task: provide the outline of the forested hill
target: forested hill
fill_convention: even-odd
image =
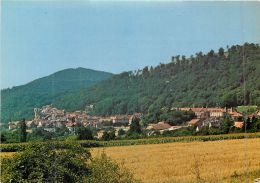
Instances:
[[[161,64],[155,67],[147,67],[135,72],[124,72],[117,75],[80,68],[61,71],[47,77],[39,79],[25,85],[1,91],[1,121],[6,122],[10,120],[19,120],[24,117],[28,119],[33,117],[33,108],[48,104],[52,104],[57,107],[71,111],[80,109],[84,110],[89,104],[94,104],[94,109],[91,113],[100,115],[121,114],[140,112],[145,113],[153,119],[162,114],[162,109],[168,110],[173,107],[186,106],[228,106],[226,107],[241,105],[260,105],[260,48],[258,44],[247,44],[243,45],[236,45],[229,47],[225,50],[221,48],[215,52],[212,50],[208,53],[199,52],[189,58],[182,56],[173,56],[171,62],[166,64]]]
[[[75,92],[62,96],[54,103],[56,106],[70,110],[83,109],[90,104],[94,104],[95,106],[93,113],[102,115],[131,113],[136,112],[142,112],[154,115],[158,114],[162,108],[168,109],[172,107],[185,106],[232,106],[252,104],[260,105],[260,48],[258,44],[246,44],[241,46],[237,45],[229,47],[225,50],[222,48],[214,52],[213,50],[206,54],[199,52],[187,59],[183,56],[178,56],[172,57],[172,62],[165,64],[161,64],[156,67],[146,67],[136,72],[125,72],[118,75],[115,75],[106,81],[100,83],[88,89]]]
[[[41,107],[42,105],[51,104],[57,97],[66,93],[78,90],[89,87],[103,80],[107,79],[113,75],[110,73],[81,68],[76,69],[66,69],[42,78],[33,81],[27,84],[9,89],[1,90],[1,121],[6,122],[10,120],[19,120],[22,118],[28,118],[32,117],[33,109],[35,107]]]

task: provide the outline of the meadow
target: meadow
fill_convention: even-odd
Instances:
[[[161,144],[156,144],[116,147],[94,148],[90,151],[94,157],[103,152],[104,152],[118,163],[122,164],[133,172],[135,177],[146,183],[154,183],[195,182],[210,182],[214,183],[221,182],[253,182],[254,179],[260,177],[260,139],[241,139],[237,140],[214,141],[202,142],[181,142]]]

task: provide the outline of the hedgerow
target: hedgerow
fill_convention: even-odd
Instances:
[[[117,146],[143,145],[148,144],[157,144],[166,143],[181,142],[206,141],[230,140],[234,139],[255,138],[260,138],[260,133],[249,133],[245,134],[230,134],[220,135],[198,136],[193,136],[177,137],[173,137],[151,138],[142,139],[124,140],[102,141],[94,140],[62,141],[52,141],[53,148],[66,148],[70,146],[70,145],[74,145],[77,144],[84,148],[100,147]],[[27,143],[23,143],[5,144],[1,144],[0,147],[0,151],[3,152],[15,152],[22,151],[27,147],[34,147],[40,144],[48,144],[49,142],[31,142]]]

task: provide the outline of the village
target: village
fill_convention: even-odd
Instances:
[[[72,133],[74,133],[75,127],[79,126],[96,128],[97,134],[96,138],[100,139],[104,132],[111,129],[115,131],[115,135],[118,136],[118,132],[121,131],[127,132],[130,128],[133,118],[137,118],[141,120],[143,115],[141,113],[137,113],[130,115],[116,115],[103,117],[101,116],[94,116],[81,111],[67,112],[65,110],[57,109],[51,105],[47,105],[40,108],[34,108],[34,119],[32,120],[26,121],[27,131],[29,133],[31,133],[33,128],[42,128],[46,131],[55,133],[56,129],[59,128],[65,127]],[[155,133],[164,134],[162,133],[189,127],[191,126],[196,128],[196,132],[199,132],[202,128],[207,127],[210,129],[213,128],[219,128],[224,119],[228,118],[234,122],[234,127],[241,129],[244,127],[245,116],[232,108],[194,108],[196,107],[190,108],[172,108],[172,110],[187,111],[193,111],[196,117],[188,121],[185,121],[182,125],[174,126],[171,125],[165,121],[161,121],[157,123],[148,123],[143,127],[147,134],[149,136]],[[20,121],[14,122],[9,122],[9,130],[18,130]],[[260,115],[260,110],[246,117],[253,119],[253,118],[257,119]]]

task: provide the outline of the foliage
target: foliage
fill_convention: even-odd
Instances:
[[[72,145],[66,149],[60,149],[50,143],[50,144],[39,145],[25,149],[25,151],[19,153],[12,158],[3,160],[1,166],[2,171],[1,180],[3,183],[8,182],[23,182],[27,181],[32,182],[82,182],[82,177],[89,174],[89,169],[85,163],[90,157],[90,153],[84,149],[80,148],[80,146]]]
[[[6,142],[6,140],[7,140],[5,135],[1,133],[0,139],[0,143]]]
[[[237,111],[243,114],[243,113],[247,114],[251,114],[257,110],[257,106],[237,106],[236,109]]]
[[[135,180],[132,173],[127,170],[124,166],[116,164],[114,161],[103,153],[98,157],[94,158],[89,165],[90,171],[91,171],[91,175],[87,177],[85,181],[83,182],[96,183],[136,183],[140,181]]]
[[[168,107],[168,109],[164,109],[156,112],[151,112],[150,110],[148,114],[144,116],[143,121],[146,123],[150,123],[162,121],[165,121],[171,125],[181,125],[186,122],[194,118],[195,118],[195,113],[191,111],[190,111],[170,110]],[[155,114],[157,115],[154,115]]]
[[[20,123],[20,142],[26,142],[27,138],[26,126],[25,119],[23,119]]]
[[[140,145],[151,144],[161,144],[165,143],[182,142],[205,141],[210,141],[229,140],[233,139],[256,138],[260,138],[260,134],[259,132],[257,133],[247,133],[245,136],[245,133],[215,135],[201,136],[193,136],[171,137],[148,137],[140,139],[122,140],[101,141],[91,140],[68,141],[58,141],[52,142],[56,148],[66,148],[71,146],[69,145],[79,145],[82,147],[86,147],[88,148],[93,147],[97,147],[120,146]],[[22,143],[4,144],[0,144],[0,148],[1,152],[11,152],[24,151],[28,146],[28,148],[37,146],[39,144],[48,144],[49,142],[32,142],[28,143]],[[189,129],[185,129],[188,131],[187,133],[190,133]],[[187,132],[183,131],[182,132],[182,133],[186,133]],[[179,133],[181,132],[177,132],[175,133]]]
[[[20,120],[23,118],[27,119],[31,119],[33,116],[33,107],[41,107],[48,104],[57,103],[58,99],[61,108],[66,108],[67,110],[74,109],[77,107],[82,106],[84,101],[78,100],[78,96],[69,95],[70,100],[65,99],[60,101],[58,98],[62,95],[68,94],[74,91],[89,87],[112,76],[111,73],[104,72],[81,68],[75,69],[66,69],[55,73],[46,77],[41,78],[24,85],[6,89],[1,90],[1,122],[7,122],[11,121]]]
[[[135,117],[132,119],[131,125],[130,123],[130,128],[128,132],[130,134],[137,133],[138,134],[142,132],[140,123],[140,119]]]
[[[1,91],[2,109],[1,121],[6,122],[10,120],[16,120],[24,117],[27,119],[32,117],[33,107],[40,107],[43,105],[52,103],[57,107],[72,111],[80,109],[84,110],[89,104],[94,104],[94,111],[88,111],[94,114],[102,115],[121,114],[131,114],[135,112],[141,112],[147,115],[149,120],[158,121],[161,119],[166,119],[173,124],[179,123],[179,121],[173,121],[167,113],[161,114],[161,109],[166,108],[186,106],[217,106],[228,107],[242,105],[260,105],[260,61],[260,48],[258,44],[252,44],[246,43],[243,45],[236,45],[230,46],[227,50],[219,49],[217,53],[212,50],[208,53],[197,52],[195,57],[186,58],[178,56],[174,56],[173,62],[162,64],[152,68],[146,67],[137,71],[130,72],[126,72],[110,77],[111,74],[92,71],[81,69],[62,71],[50,76],[36,80],[26,85],[3,90]],[[246,81],[246,89],[244,92],[244,81]],[[99,78],[95,80],[92,78]]]
[[[33,129],[31,134],[28,134],[28,140],[31,141],[44,141],[53,139],[55,137],[55,133],[44,130],[44,128],[41,127]]]
[[[145,114],[148,122],[156,122],[162,119],[166,119],[173,124],[180,124],[181,120],[174,121],[171,117],[172,113],[170,109],[174,107],[190,106],[227,107],[242,105],[260,105],[260,81],[259,77],[260,73],[260,48],[258,44],[250,44],[246,43],[243,45],[235,45],[225,50],[225,56],[221,55],[223,50],[220,50],[220,54],[210,51],[210,54],[197,53],[195,57],[183,60],[178,57],[172,62],[166,64],[162,64],[150,69],[146,66],[144,69],[133,72],[124,72],[114,76],[105,81],[103,81],[90,88],[77,91],[61,96],[59,101],[66,101],[72,104],[74,99],[77,103],[81,101],[85,101],[85,105],[67,106],[70,109],[84,109],[86,105],[95,104],[92,114],[102,115],[121,114],[131,114],[135,112],[140,112]],[[244,91],[244,81],[246,81],[246,91]],[[245,52],[245,58],[242,54],[243,49]],[[55,105],[62,106],[58,101]]]
[[[17,130],[9,131],[11,130],[7,130],[2,132],[1,131],[1,136],[4,136],[6,140],[7,141],[3,141],[1,142],[10,143],[15,143],[20,142],[20,132]]]
[[[58,182],[71,183],[75,182],[90,183],[96,182],[103,183],[132,183],[137,182],[129,171],[122,166],[121,167],[104,154],[99,157],[90,160],[90,152],[78,145],[73,145],[59,146],[55,143],[44,143],[32,146],[28,146],[23,152],[17,153],[11,158],[3,159],[1,163],[1,182],[5,183],[10,182]]]
[[[119,129],[118,134],[118,136],[122,136],[125,135],[125,131],[123,129]]]
[[[113,130],[109,131],[104,131],[104,132],[102,136],[102,140],[109,141],[110,140],[114,140],[116,138],[115,133],[115,131]]]
[[[78,127],[76,130],[76,132],[78,140],[92,140],[94,139],[92,130],[90,128],[86,127]]]

